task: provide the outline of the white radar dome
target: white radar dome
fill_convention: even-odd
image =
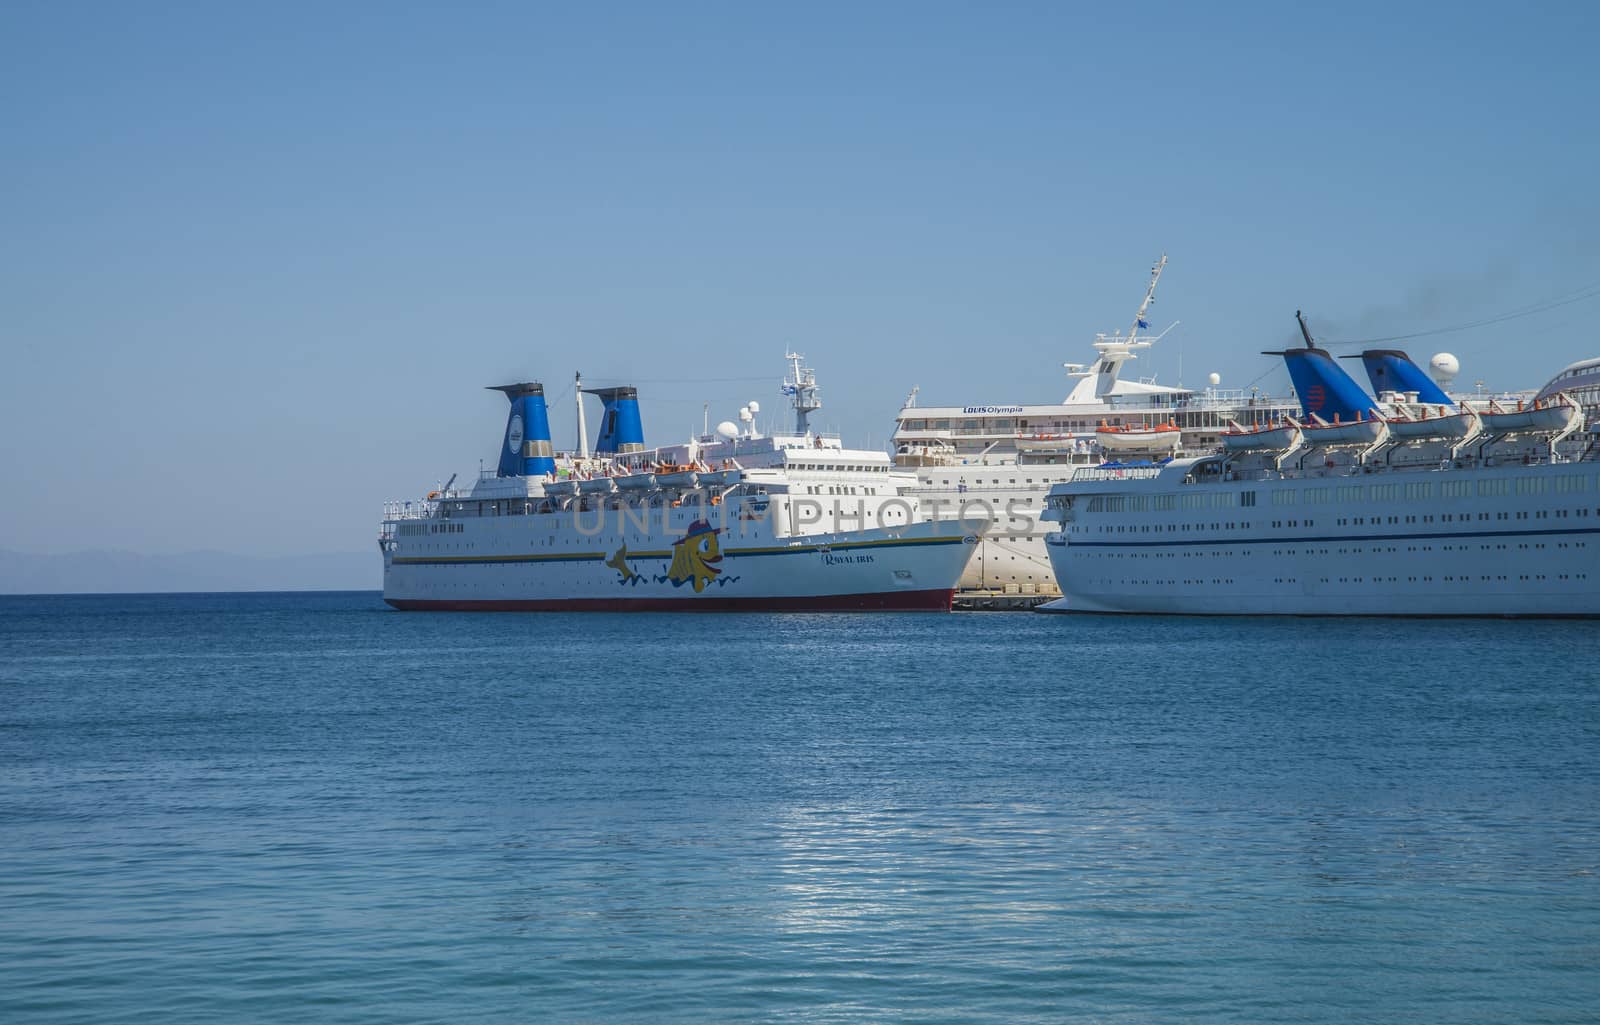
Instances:
[[[1216,372],[1209,373],[1208,380],[1211,386],[1215,386],[1219,385],[1221,381],[1221,375]]]
[[[1438,384],[1445,386],[1452,382],[1459,372],[1460,366],[1458,359],[1452,354],[1444,351],[1433,356],[1429,362],[1429,373]]]
[[[752,401],[748,404],[748,408],[752,414],[760,413],[760,404],[756,401]]]
[[[716,427],[716,433],[724,439],[733,439],[738,437],[740,433],[739,427],[731,421],[722,421]]]

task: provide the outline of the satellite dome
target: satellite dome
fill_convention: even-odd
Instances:
[[[1215,386],[1219,385],[1221,381],[1221,375],[1216,372],[1209,373],[1208,380],[1211,386]]]
[[[1444,351],[1433,356],[1429,362],[1429,371],[1435,382],[1443,386],[1450,384],[1460,371],[1460,365],[1458,359],[1452,354]]]
[[[716,427],[716,433],[724,439],[733,439],[738,437],[740,433],[739,427],[731,421],[722,421]]]
[[[748,404],[748,408],[752,414],[760,413],[760,404],[756,401],[752,401]]]

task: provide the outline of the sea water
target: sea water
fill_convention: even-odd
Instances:
[[[0,598],[0,1022],[99,1022],[1575,1022],[1600,1020],[1600,630],[1588,622],[1183,619],[976,615],[559,615],[395,613],[368,594]]]

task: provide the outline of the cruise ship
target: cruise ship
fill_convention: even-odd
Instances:
[[[497,464],[468,489],[439,488],[421,499],[387,503],[379,537],[384,567],[384,601],[401,610],[520,610],[797,611],[830,610],[947,611],[962,573],[987,525],[931,518],[901,490],[907,476],[895,471],[886,452],[846,449],[837,436],[812,432],[806,417],[820,406],[814,374],[792,353],[794,378],[783,385],[796,411],[796,429],[766,436],[755,431],[756,402],[740,411],[744,426],[729,421],[687,444],[647,449],[635,388],[576,389],[579,451],[554,452],[543,386],[535,381],[494,387],[511,401]],[[605,407],[592,453],[583,414],[584,395],[597,396]]]
[[[1051,594],[1057,589],[1044,541],[1049,526],[1041,521],[1046,495],[1054,484],[1071,479],[1079,469],[1108,463],[1147,465],[1181,454],[1215,451],[1231,420],[1283,416],[1299,409],[1291,397],[1276,398],[1241,389],[1223,390],[1216,374],[1209,375],[1210,385],[1200,391],[1122,376],[1125,368],[1177,327],[1176,321],[1158,334],[1149,334],[1151,310],[1167,259],[1163,254],[1153,267],[1145,293],[1127,333],[1099,334],[1094,341],[1095,358],[1088,364],[1064,364],[1072,387],[1062,403],[1039,405],[1013,403],[923,406],[915,389],[897,415],[893,443],[896,465],[916,476],[908,494],[915,494],[926,507],[972,518],[984,516],[992,523],[960,583],[963,589],[1035,594]]]
[[[1302,319],[1305,347],[1281,352],[1303,403],[1298,415],[1236,423],[1222,436],[1222,451],[1147,468],[1085,468],[1051,490],[1046,518],[1058,525],[1047,544],[1063,594],[1046,611],[1191,614],[1453,616],[1600,616],[1600,465],[1582,399],[1600,389],[1600,360],[1573,364],[1530,400],[1456,402],[1398,350],[1370,350],[1360,355],[1375,393],[1370,397],[1312,338]]]

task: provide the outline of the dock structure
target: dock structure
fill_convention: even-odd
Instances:
[[[1024,592],[1010,589],[1002,590],[964,589],[956,592],[952,607],[954,611],[994,612],[1017,611],[1028,611],[1060,597],[1059,593]]]

